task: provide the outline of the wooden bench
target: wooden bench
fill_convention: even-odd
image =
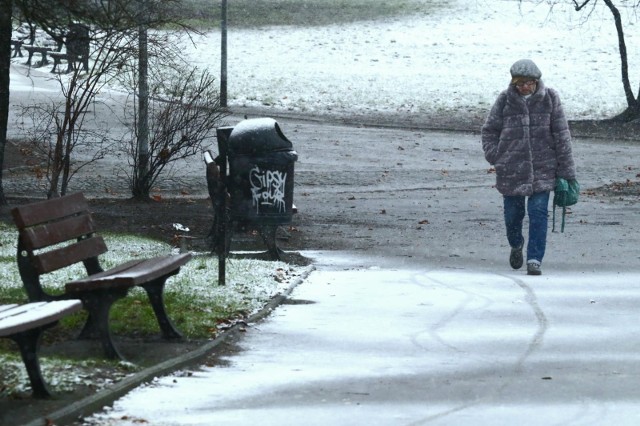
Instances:
[[[38,356],[38,349],[43,331],[55,325],[59,320],[65,316],[82,309],[82,303],[77,300],[63,300],[50,302],[38,302],[21,305],[12,304],[0,305],[0,337],[9,338],[17,343],[30,380],[33,396],[39,398],[45,398],[51,395],[42,376]]]
[[[62,60],[65,60],[67,63],[67,68],[66,72],[68,73],[76,69],[76,63],[82,63],[84,71],[88,71],[88,62],[87,58],[83,55],[64,53],[66,52],[51,52],[48,54],[52,57],[54,64],[51,72],[54,73],[57,71],[57,67],[60,65]]]
[[[44,301],[64,299],[80,299],[89,316],[79,338],[100,339],[106,356],[110,358],[123,358],[113,343],[109,326],[109,313],[113,303],[125,297],[133,286],[140,286],[146,291],[164,338],[171,339],[182,337],[172,323],[165,310],[163,295],[166,280],[179,272],[180,267],[188,262],[192,255],[188,253],[133,260],[106,271],[101,267],[98,256],[106,252],[107,248],[103,238],[95,233],[95,226],[86,200],[81,192],[70,195],[13,208],[12,213],[14,221],[19,231],[17,260],[20,273],[30,301]],[[40,276],[81,262],[89,275],[65,284],[65,293],[58,295],[48,294],[41,285]]]
[[[21,48],[24,43],[22,40],[11,40],[11,44],[13,47],[13,53],[12,57],[23,57],[23,52],[22,54]]]
[[[42,59],[38,66],[43,66],[49,64],[48,58],[47,54],[53,51],[53,49],[48,47],[44,47],[29,45],[24,45],[21,47],[28,51],[28,57],[26,65],[31,66],[32,64],[32,58],[34,53],[40,53]]]

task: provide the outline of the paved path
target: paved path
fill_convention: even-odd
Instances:
[[[475,135],[335,126],[282,119],[282,126],[302,158],[296,165],[296,202],[301,210],[298,226],[319,238],[344,241],[344,251],[305,253],[317,259],[317,269],[291,296],[297,303],[282,306],[266,321],[254,325],[238,343],[241,353],[227,358],[223,366],[196,371],[192,377],[171,376],[118,400],[115,411],[102,416],[93,424],[127,426],[143,420],[156,425],[254,424],[379,425],[567,425],[638,424],[640,393],[637,387],[637,352],[640,342],[635,319],[639,296],[634,287],[640,278],[640,255],[632,248],[640,246],[640,213],[636,197],[614,199],[586,194],[570,216],[565,234],[551,233],[543,277],[531,277],[509,268],[499,202]],[[574,144],[584,189],[634,177],[639,146],[584,139]]]
[[[632,286],[640,280],[640,272],[586,274],[569,272],[533,278],[519,273],[487,273],[472,268],[456,269],[427,266],[420,268],[379,268],[377,259],[315,252],[319,268],[291,295],[291,303],[280,307],[266,321],[253,325],[239,342],[240,354],[228,357],[222,366],[195,371],[192,376],[178,375],[160,379],[149,386],[140,388],[117,402],[114,410],[93,419],[88,424],[132,426],[141,422],[157,425],[283,425],[287,424],[328,425],[636,425],[640,421],[637,352],[640,339],[635,320],[640,296]]]

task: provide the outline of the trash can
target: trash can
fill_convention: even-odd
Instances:
[[[228,158],[229,170],[227,186],[230,197],[230,220],[261,226],[282,225],[291,223],[293,210],[294,164],[298,157],[291,142],[286,138],[277,122],[270,118],[258,118],[241,121],[232,129],[228,141]]]
[[[84,71],[88,71],[88,66],[90,47],[90,42],[89,27],[83,24],[77,23],[73,23],[69,25],[69,30],[66,36],[66,48],[67,54],[82,58],[82,63]],[[72,63],[70,59],[70,66]]]

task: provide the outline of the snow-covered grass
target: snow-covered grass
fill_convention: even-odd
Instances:
[[[165,292],[166,299],[170,310],[175,309],[183,317],[191,309],[200,313],[209,313],[200,326],[215,327],[216,321],[237,313],[252,314],[268,300],[288,287],[298,271],[297,267],[281,262],[275,262],[247,259],[227,259],[226,286],[218,286],[218,258],[205,253],[196,254],[195,258],[182,268],[179,274],[169,279]],[[104,237],[110,250],[100,259],[106,269],[137,257],[149,257],[169,254],[175,249],[162,242],[135,236],[105,234]],[[25,301],[26,297],[15,260],[17,233],[8,226],[0,223],[0,260],[2,267],[0,271],[0,298],[4,303]],[[46,290],[55,294],[63,291],[64,284],[86,273],[81,265],[75,265],[40,277]],[[203,330],[192,324],[187,324],[191,330],[190,337],[205,337]],[[147,300],[143,289],[133,289],[130,294],[141,302]],[[116,325],[120,314],[117,309],[112,315]],[[177,323],[183,322],[176,318]],[[206,319],[212,322],[206,324]],[[126,304],[130,304],[126,298]],[[126,324],[120,325],[126,328]]]
[[[115,382],[125,377],[132,372],[139,370],[139,367],[126,362],[118,362],[115,370],[112,363],[103,359],[67,360],[41,357],[42,374],[51,389],[58,393],[74,391],[79,386],[83,385],[99,390],[106,388]],[[31,393],[31,389],[29,379],[23,363],[17,351],[0,354],[0,381],[3,385],[0,389],[0,397]]]
[[[546,84],[559,90],[569,120],[607,118],[619,113],[627,107],[621,79],[617,36],[611,12],[600,2],[595,10],[575,11],[570,2],[559,2],[551,8],[546,0],[451,0],[435,3],[430,0],[412,0],[394,13],[378,13],[368,19],[335,20],[325,25],[293,25],[233,26],[234,20],[244,20],[258,9],[250,1],[241,11],[232,10],[229,17],[231,25],[228,34],[228,94],[230,107],[262,108],[267,111],[332,116],[394,115],[424,117],[435,115],[454,114],[463,118],[484,118],[500,90],[507,88],[511,63],[522,58],[531,58],[540,66]],[[211,22],[212,30],[176,42],[192,64],[220,75],[220,33],[217,22]],[[640,69],[638,18],[636,8],[621,2],[620,7],[627,45],[631,87],[637,87],[639,82],[636,70]],[[12,74],[12,90],[33,90],[34,80],[24,79]],[[307,9],[324,13],[332,8],[329,0],[304,1]],[[334,15],[339,15],[346,2],[337,2]],[[47,84],[56,92],[59,87],[38,80],[37,87]],[[373,8],[381,6],[379,0],[370,0]],[[14,63],[23,63],[24,59],[14,59]]]
[[[434,8],[432,2],[424,1],[412,13],[365,21],[343,22],[320,26],[269,26],[245,29],[230,29],[228,36],[229,106],[256,107],[295,113],[346,116],[373,114],[401,114],[427,117],[431,114],[452,114],[484,117],[499,92],[508,86],[510,65],[520,58],[531,58],[540,66],[546,84],[559,90],[569,119],[606,118],[621,112],[626,106],[621,80],[617,38],[611,14],[601,3],[585,22],[588,11],[576,12],[569,2],[557,2],[552,12],[548,2],[536,0],[449,0]],[[195,39],[195,46],[185,42],[184,50],[193,58],[193,63],[218,73],[220,61],[220,31],[213,30]],[[621,8],[629,55],[632,88],[638,86],[640,34],[636,31],[638,20],[631,6]]]
[[[276,295],[283,293],[300,273],[300,268],[281,262],[272,262],[247,259],[227,259],[226,286],[218,286],[218,258],[211,255],[195,253],[195,258],[182,268],[179,274],[169,279],[165,291],[165,301],[174,322],[187,338],[200,339],[211,339],[235,320],[249,316],[257,312]],[[110,321],[113,332],[122,334],[133,331],[151,334],[157,333],[158,327],[145,292],[137,288],[131,291],[128,297],[116,303],[113,308]],[[0,303],[26,303],[26,297],[16,264],[17,232],[9,226],[0,222]],[[174,249],[168,245],[157,241],[133,236],[104,234],[105,239],[111,250],[100,258],[104,267],[110,267],[136,257],[148,257],[170,253]],[[105,364],[100,360],[73,361],[42,358],[42,364],[45,375],[54,390],[59,392],[68,390],[88,379],[83,375]],[[1,351],[7,341],[0,341],[0,381],[3,385],[0,391],[0,397],[25,390],[28,385],[28,377],[16,350]],[[45,275],[43,282],[51,293],[62,292],[64,283],[85,273],[80,265]],[[83,314],[79,313],[62,321],[58,327],[76,328],[81,325]],[[107,386],[109,381],[105,379],[92,382],[95,387]],[[136,368],[122,363],[124,376],[127,368]]]

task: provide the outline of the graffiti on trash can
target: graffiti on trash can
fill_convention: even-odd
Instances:
[[[262,170],[256,165],[250,172],[250,181],[253,204],[256,208],[256,212],[260,214],[260,206],[273,206],[281,212],[285,212],[285,185],[287,174],[276,170]]]

